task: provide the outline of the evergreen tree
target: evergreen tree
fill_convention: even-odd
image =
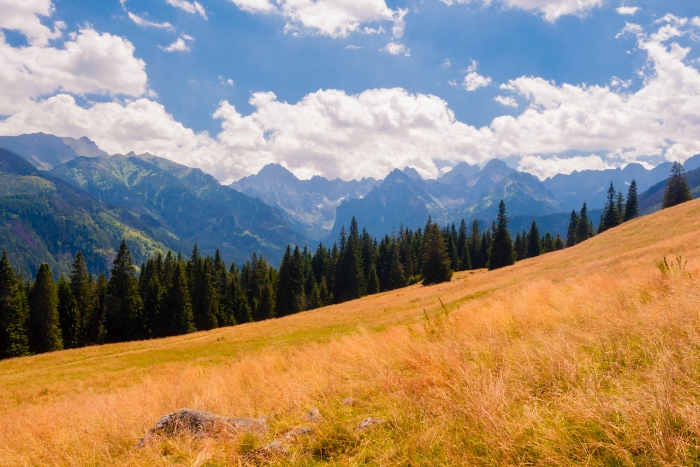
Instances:
[[[142,303],[138,288],[138,284],[131,254],[124,239],[121,244],[113,264],[107,289],[106,303],[107,339],[112,342],[118,342],[138,339],[144,336],[144,331],[141,314],[142,308]]]
[[[163,337],[168,335],[170,325],[167,317],[161,315],[163,312],[163,302],[165,291],[161,285],[159,277],[154,271],[147,274],[144,267],[140,279],[144,284],[140,287],[143,306],[143,315],[148,334],[153,337]]]
[[[374,264],[372,264],[369,271],[368,275],[367,286],[367,295],[377,294],[380,290],[379,281],[376,268]]]
[[[302,311],[304,306],[304,279],[301,267],[301,259],[298,248],[292,253],[290,245],[288,245],[281,264],[277,278],[277,282],[275,304],[275,314],[278,318]]]
[[[320,308],[324,306],[322,298],[321,299],[320,289],[317,283],[315,281],[309,298],[309,309],[311,310]]]
[[[392,252],[389,269],[389,290],[400,288],[405,286],[407,282],[407,279],[402,268],[400,260],[399,248],[397,243],[393,241],[392,249],[391,247]]]
[[[618,225],[622,224],[625,220],[625,200],[624,196],[620,190],[617,194],[616,207],[616,212],[618,220]]]
[[[69,283],[62,274],[59,280],[57,289],[58,301],[58,312],[64,348],[75,348],[81,346],[81,319],[77,302],[74,296]]]
[[[26,327],[29,312],[22,282],[15,274],[6,253],[4,250],[0,262],[0,358],[7,358],[27,355],[29,351],[29,344]]]
[[[554,241],[550,233],[551,232],[547,232],[543,238],[542,243],[542,252],[544,253],[548,253],[554,251],[555,249]]]
[[[437,224],[432,224],[430,218],[424,232],[424,244],[423,248],[422,269],[423,285],[430,285],[450,281],[452,276],[451,263],[447,250],[444,237],[441,232]]]
[[[63,344],[58,313],[58,299],[56,285],[54,281],[48,264],[42,263],[38,270],[34,286],[29,297],[29,316],[28,327],[29,347],[32,353],[43,353],[63,349]]]
[[[523,236],[521,236],[520,232],[516,232],[516,237],[514,241],[514,248],[516,256],[516,261],[520,261],[526,257],[526,244],[523,239]]]
[[[472,262],[472,269],[479,269],[485,267],[485,261],[482,255],[482,246],[481,242],[482,238],[478,221],[475,219],[472,224],[471,232],[468,243],[469,252]]]
[[[580,212],[579,216],[579,220],[577,225],[575,243],[577,244],[582,242],[593,236],[594,232],[592,222],[588,219],[587,208],[586,203],[584,203]]]
[[[239,324],[250,322],[254,319],[252,319],[251,309],[241,286],[240,275],[234,263],[232,265],[229,272],[228,297],[232,311],[234,323]]]
[[[95,308],[92,314],[94,321],[88,323],[88,326],[85,331],[87,342],[93,344],[103,344],[106,339],[106,298],[108,282],[103,271],[98,277],[95,287]]]
[[[78,252],[72,265],[70,280],[70,286],[78,308],[79,323],[78,334],[79,346],[87,344],[85,330],[95,318],[92,315],[95,309],[94,281],[88,271],[82,252]]]
[[[627,198],[625,207],[624,220],[628,221],[635,218],[639,215],[639,204],[636,181],[633,179],[628,190]]]
[[[489,269],[492,270],[508,266],[515,263],[515,253],[513,243],[508,228],[508,222],[505,203],[501,199],[497,220],[497,225],[489,256]]]
[[[565,248],[565,246],[564,242],[559,233],[558,232],[554,240],[554,248],[556,251],[561,250]]]
[[[359,234],[358,225],[356,220],[353,216],[347,240],[344,243],[341,232],[340,258],[336,267],[335,283],[336,289],[335,298],[339,303],[361,297],[363,295],[365,286],[362,262],[360,253]]]
[[[567,232],[567,238],[565,246],[570,248],[576,244],[576,238],[578,227],[579,221],[579,217],[575,210],[572,210],[570,217],[570,220]]]
[[[671,174],[667,182],[666,189],[662,205],[663,209],[675,206],[682,203],[692,200],[692,196],[686,180],[684,168],[680,163],[674,162],[671,170]]]
[[[460,223],[457,240],[457,248],[459,257],[460,265],[460,270],[470,270],[472,267],[472,263],[471,258],[469,254],[468,241],[468,230],[466,222],[463,218]]]
[[[599,227],[599,232],[603,232],[611,228],[616,227],[619,223],[619,218],[616,203],[616,192],[611,181],[607,196],[607,201],[601,217],[601,221]]]
[[[530,230],[528,234],[527,243],[527,257],[530,258],[538,256],[541,254],[541,249],[540,236],[538,228],[535,221],[533,219]]]
[[[167,294],[165,301],[166,305],[161,326],[166,329],[166,335],[180,335],[190,333],[196,330],[194,325],[192,308],[187,281],[186,266],[182,261],[175,262],[172,279],[172,285]]]

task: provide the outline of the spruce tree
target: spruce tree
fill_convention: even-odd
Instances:
[[[277,278],[275,304],[275,314],[278,318],[302,311],[304,306],[304,279],[301,267],[301,259],[298,248],[298,246],[293,254],[289,245],[288,245],[281,264]]]
[[[579,221],[579,217],[575,210],[572,210],[570,217],[570,221],[568,227],[567,234],[567,238],[565,246],[570,248],[576,244],[576,237]]]
[[[663,209],[675,206],[682,203],[692,200],[692,196],[686,180],[684,168],[679,162],[674,162],[671,169],[671,174],[667,182],[666,189],[662,205]]]
[[[103,344],[106,339],[106,298],[108,282],[105,274],[103,271],[98,277],[95,287],[95,294],[96,298],[95,303],[95,308],[92,314],[94,321],[90,323],[85,331],[85,335],[87,336],[87,341],[92,344]]]
[[[69,283],[62,274],[59,280],[57,289],[58,303],[58,312],[64,348],[75,348],[81,345],[81,320],[79,308]]]
[[[458,253],[460,261],[460,270],[468,270],[472,268],[471,259],[469,254],[468,241],[468,230],[466,222],[463,218],[460,223],[457,240],[457,245]]]
[[[114,260],[107,289],[106,300],[106,317],[107,337],[110,342],[119,342],[138,339],[145,336],[141,313],[142,309],[142,303],[138,288],[138,282],[132,256],[126,243],[123,239],[117,254]]]
[[[423,247],[422,268],[421,273],[423,277],[423,285],[430,285],[450,281],[452,276],[451,263],[447,250],[445,239],[437,224],[432,224],[429,218],[428,224],[425,229],[423,240],[424,245]]]
[[[551,252],[555,250],[554,240],[551,235],[548,231],[543,238],[542,241],[542,253],[547,253]]]
[[[616,207],[616,212],[618,221],[617,224],[618,225],[622,224],[625,220],[625,200],[624,196],[620,190],[617,194]]]
[[[561,250],[565,248],[565,244],[559,233],[556,234],[554,241],[554,248],[556,251]]]
[[[632,180],[628,192],[625,207],[624,220],[628,221],[635,218],[639,216],[639,202],[638,198],[637,185],[635,180]]]
[[[165,335],[180,335],[190,333],[196,330],[194,325],[192,308],[187,281],[186,266],[183,261],[178,261],[174,266],[172,281],[172,285],[167,294],[165,301],[166,305],[162,317],[161,327],[166,330]]]
[[[7,358],[27,355],[29,351],[29,344],[26,327],[29,312],[22,282],[15,274],[6,253],[4,250],[0,262],[0,358]]]
[[[515,263],[515,253],[513,243],[508,228],[508,222],[505,203],[502,199],[499,204],[499,208],[497,220],[497,225],[491,247],[489,257],[489,269],[493,270],[508,266]]]
[[[368,275],[367,286],[367,295],[377,294],[380,290],[379,281],[376,268],[374,264],[372,264],[369,271]]]
[[[530,258],[538,256],[541,254],[541,243],[539,231],[535,221],[533,219],[530,230],[528,234],[527,243],[527,257]]]
[[[58,298],[56,286],[49,265],[43,262],[38,270],[35,282],[29,297],[29,310],[28,333],[30,351],[37,354],[63,349],[63,344],[58,313]]]
[[[475,218],[472,224],[470,236],[468,242],[468,246],[470,255],[472,262],[472,269],[479,269],[484,267],[485,263],[484,259],[481,254],[482,250],[481,239],[481,234],[478,222]]]
[[[388,282],[389,280],[389,289],[391,290],[403,287],[407,284],[407,279],[404,273],[400,260],[399,248],[397,243],[393,241],[393,245],[391,249],[392,252],[390,261]]]
[[[616,192],[611,181],[607,194],[607,199],[605,207],[601,216],[601,221],[599,227],[599,232],[603,232],[611,228],[616,227],[619,223],[619,217],[616,205]]]
[[[81,346],[87,343],[85,332],[86,329],[94,319],[92,315],[95,309],[94,281],[88,271],[82,252],[78,252],[72,265],[70,280],[70,286],[78,308],[78,316],[80,317],[79,330],[79,341]]]
[[[592,222],[588,219],[587,208],[586,203],[584,203],[580,212],[576,231],[575,242],[577,244],[582,242],[593,236],[594,232]]]
[[[238,270],[234,264],[232,264],[229,273],[229,281],[227,294],[231,305],[234,322],[237,324],[247,323],[253,320],[250,306],[242,289],[240,277]]]
[[[516,255],[516,261],[523,260],[526,256],[526,252],[525,243],[523,240],[523,236],[521,236],[520,232],[517,232],[516,237],[514,241],[514,248]]]
[[[340,256],[336,268],[335,283],[336,291],[335,298],[339,303],[361,297],[364,293],[365,286],[359,239],[359,231],[356,219],[352,217],[349,233],[345,242],[343,238],[341,229],[341,235]]]

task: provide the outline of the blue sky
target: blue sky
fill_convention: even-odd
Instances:
[[[0,96],[1,134],[41,131],[91,137],[110,152],[147,151],[205,169],[226,182],[258,170],[264,163],[281,162],[304,178],[316,174],[354,178],[364,175],[381,176],[395,166],[413,165],[425,176],[434,176],[460,160],[480,164],[494,156],[543,177],[561,171],[686,158],[699,149],[684,129],[697,118],[695,77],[700,47],[700,7],[689,1],[530,0],[416,1],[365,0],[355,11],[348,0],[244,0],[105,0],[0,0],[0,18],[17,16],[17,21],[1,23],[6,60],[0,66],[21,76],[20,67],[32,70],[32,79],[45,72],[47,77],[34,87],[3,88],[14,96]],[[662,116],[678,105],[670,93],[664,103],[652,98],[654,85],[677,81],[674,72],[685,79],[678,91],[686,114]],[[634,121],[611,135],[594,124],[608,118],[617,123],[626,118],[653,126],[655,139],[635,135]],[[57,58],[56,71],[35,57],[42,53],[71,56],[69,66]],[[339,14],[345,14],[351,26],[333,28]],[[94,54],[70,54],[71,48],[95,50]],[[606,101],[611,106],[608,115],[596,114]],[[656,36],[665,26],[676,31],[665,37]],[[682,57],[674,56],[674,46],[686,50]],[[655,43],[666,50],[652,57]],[[553,131],[553,137],[531,135]],[[666,66],[668,78],[658,70]],[[368,27],[380,33],[363,33]]]

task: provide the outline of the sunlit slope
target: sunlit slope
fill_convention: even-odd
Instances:
[[[427,288],[416,286],[290,317],[168,339],[90,348],[0,362],[0,465],[201,465],[208,458],[213,465],[235,462],[251,441],[232,440],[215,442],[177,440],[136,453],[129,452],[142,433],[163,414],[184,406],[235,416],[272,416],[273,433],[255,439],[256,446],[270,440],[276,431],[301,423],[303,410],[314,404],[327,416],[314,437],[292,448],[292,456],[278,462],[302,465],[323,461],[337,464],[484,465],[522,464],[575,465],[688,464],[700,460],[700,353],[700,289],[698,280],[683,274],[664,277],[654,264],[665,256],[684,256],[692,273],[700,268],[700,201],[696,201],[624,224],[573,248],[528,260],[502,270],[457,273],[451,283]],[[389,422],[371,433],[360,434],[352,429],[363,416],[381,416]],[[359,406],[345,407],[339,403],[345,397],[357,398]],[[446,318],[439,299],[450,313]]]

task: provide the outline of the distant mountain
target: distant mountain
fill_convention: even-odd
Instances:
[[[157,238],[170,248],[180,248],[184,244],[188,252],[195,241],[204,254],[213,254],[218,247],[225,261],[244,262],[254,250],[266,255],[275,265],[280,261],[287,243],[305,244],[305,239],[291,230],[279,210],[228,187],[220,185],[213,177],[202,172],[149,154],[130,154],[105,157],[79,157],[53,169],[50,174],[110,206],[127,209],[135,213],[158,233]]]
[[[108,270],[112,260],[122,238],[126,238],[136,261],[140,262],[158,250],[164,250],[166,246],[155,238],[163,235],[137,215],[127,209],[114,207],[108,208],[85,193],[37,169],[23,158],[5,149],[0,149],[0,251],[6,250],[13,265],[27,276],[34,275],[40,263],[47,262],[56,274],[69,272],[71,262],[78,251],[82,251],[93,273]]]
[[[424,226],[429,215],[440,224],[458,222],[462,219],[495,219],[500,199],[505,200],[510,215],[542,216],[563,211],[562,206],[537,178],[529,174],[516,171],[495,158],[481,170],[469,170],[473,175],[467,179],[462,171],[452,178],[453,183],[444,183],[439,180],[425,180],[408,176],[405,172],[393,170],[382,183],[363,198],[344,201],[337,209],[336,223],[327,240],[336,240],[342,225],[348,225],[352,217],[356,217],[358,223],[374,235],[383,235],[398,231],[400,225],[413,229]]]
[[[25,134],[18,136],[0,136],[0,147],[5,148],[25,158],[38,168],[42,170],[49,170],[61,164],[81,156],[92,157],[107,156],[106,152],[102,151],[94,142],[85,137],[78,139],[67,137],[62,137],[41,133]]]
[[[314,240],[324,239],[333,226],[336,218],[336,209],[343,200],[361,198],[380,182],[372,178],[364,178],[359,181],[354,180],[346,182],[340,179],[330,180],[316,175],[309,180],[300,180],[280,164],[268,164],[258,174],[245,177],[229,186],[247,195],[261,199],[270,205],[280,207],[291,228]]]
[[[438,179],[440,182],[449,184],[454,182],[456,177],[461,176],[466,180],[471,178],[475,176],[481,169],[476,165],[470,165],[465,162],[460,162],[448,172]]]
[[[667,180],[663,180],[639,195],[640,209],[640,213],[644,215],[653,213],[661,209],[666,187]],[[694,199],[700,197],[700,168],[697,168],[686,173],[686,179]],[[692,165],[686,164],[686,166],[694,167]],[[693,156],[699,159],[698,156]]]

